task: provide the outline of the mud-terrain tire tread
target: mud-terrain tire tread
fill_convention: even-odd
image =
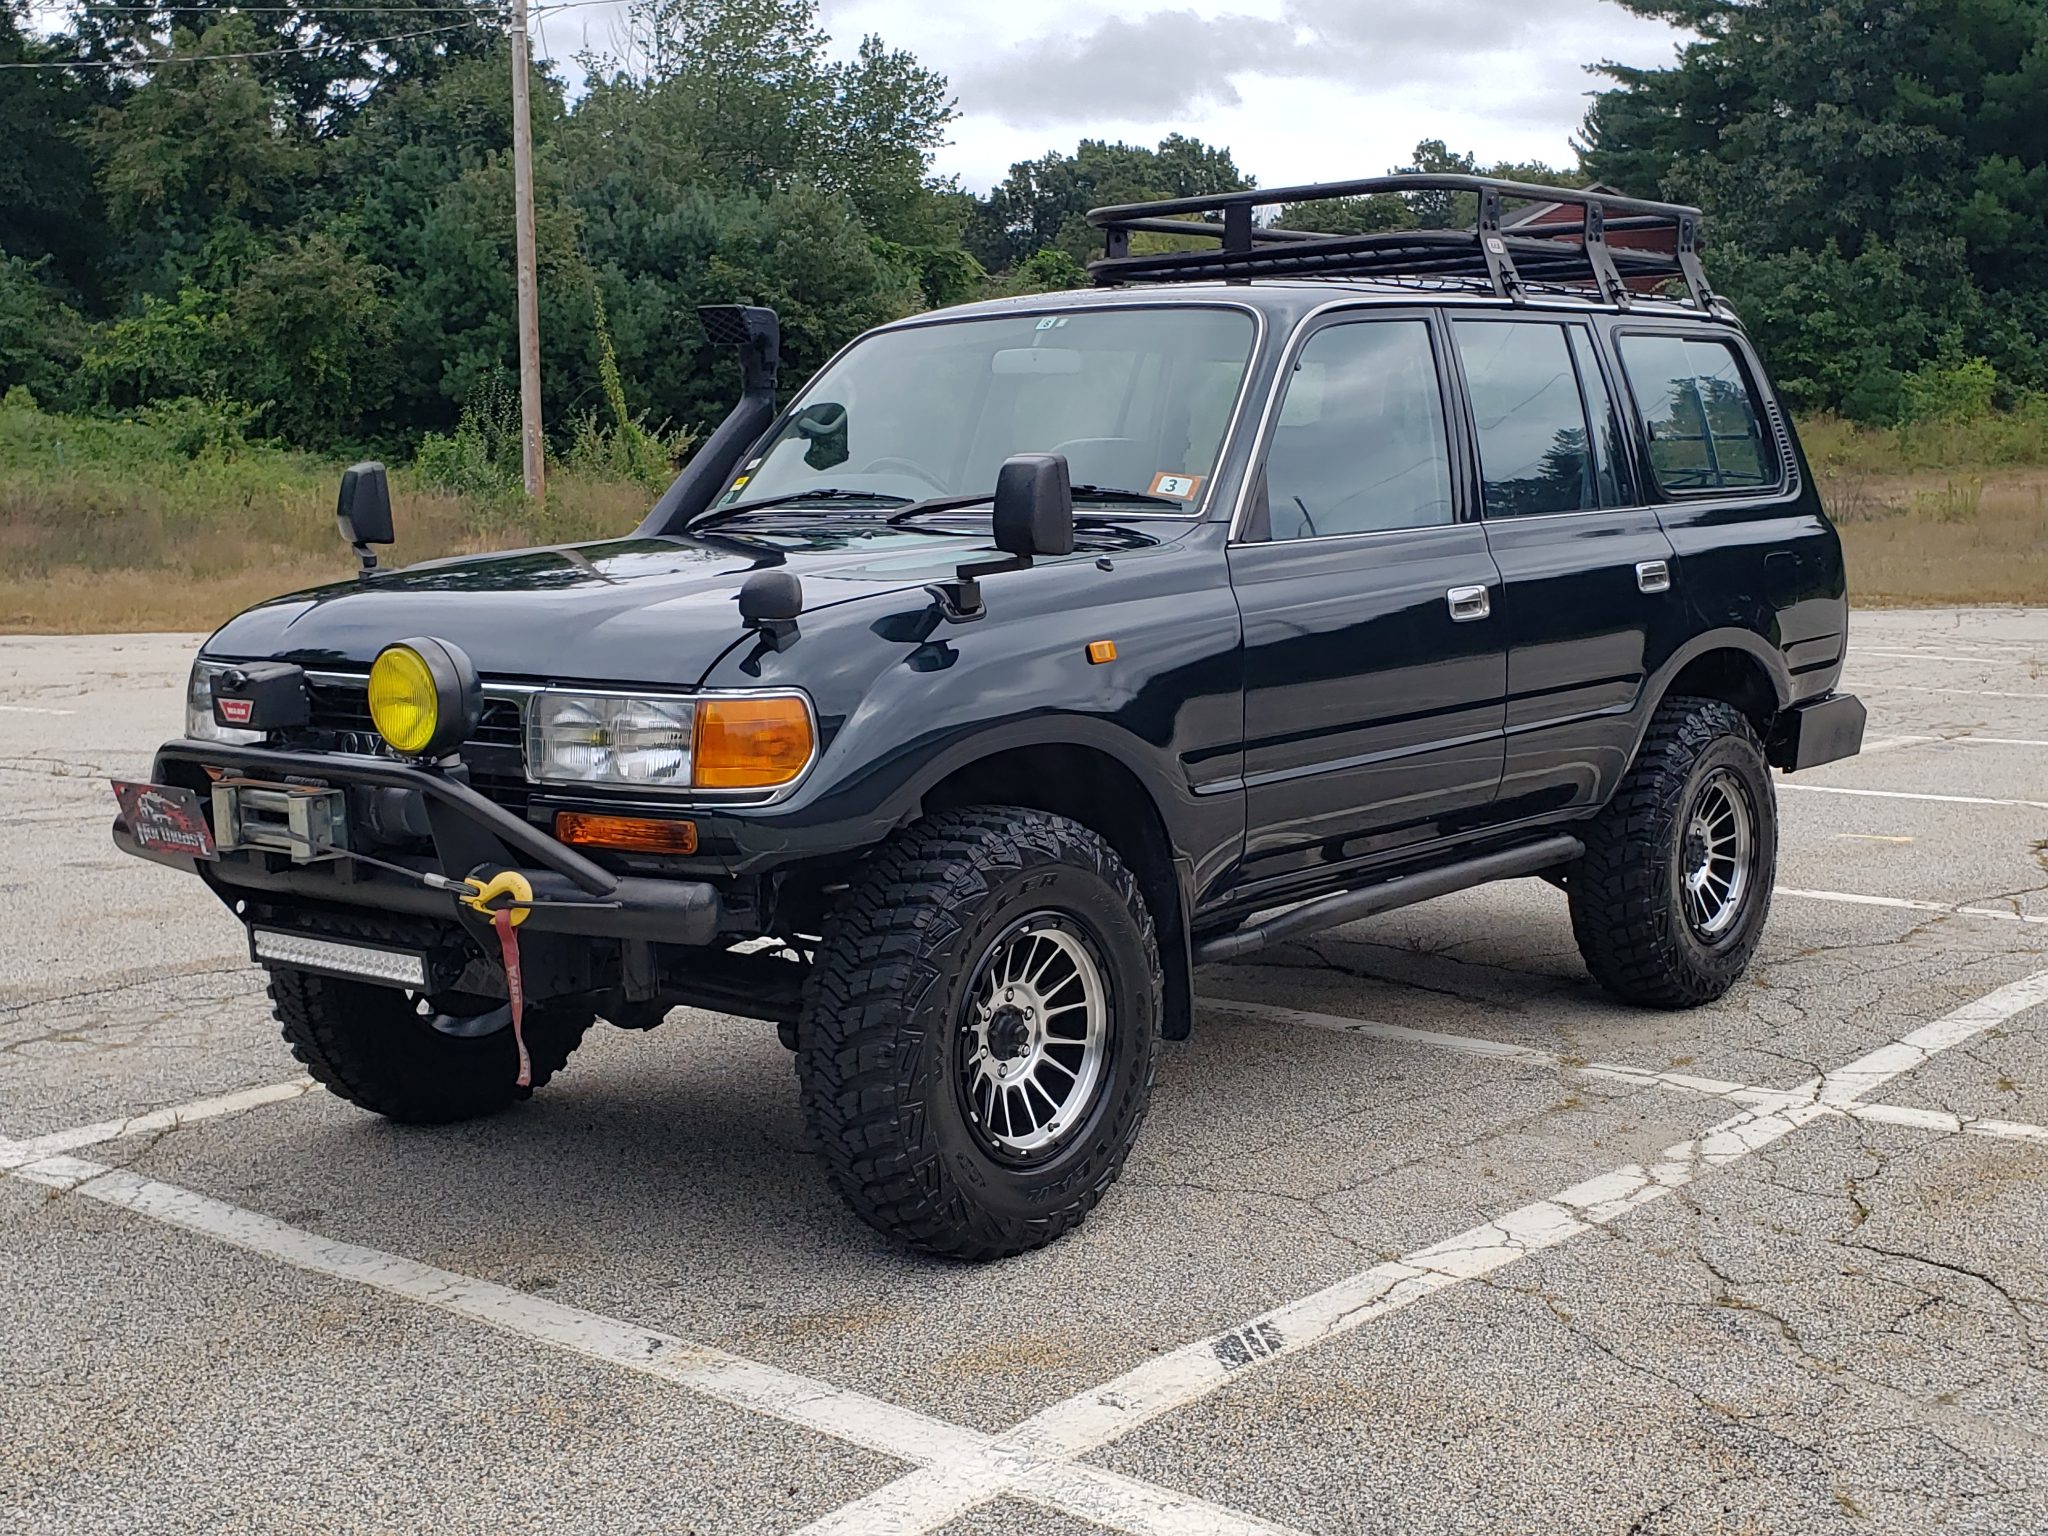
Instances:
[[[1153,920],[1134,876],[1100,835],[1071,819],[1022,807],[980,807],[946,812],[916,824],[882,847],[842,899],[806,987],[796,1058],[805,1116],[832,1181],[853,1211],[875,1229],[939,1256],[978,1262],[1036,1250],[1072,1229],[1097,1205],[1117,1178],[1143,1121],[1156,1070],[1163,984]],[[901,1113],[924,1066],[925,1048],[945,1044],[914,1032],[906,1021],[930,987],[949,985],[954,965],[971,964],[973,956],[947,956],[947,946],[966,931],[963,916],[992,893],[992,877],[1057,861],[1096,873],[1121,898],[1150,972],[1144,1017],[1117,1046],[1143,1052],[1142,1063],[1102,1122],[1109,1133],[1068,1177],[1063,1203],[1034,1220],[1008,1219],[975,1204],[948,1173],[930,1119]]]
[[[338,1097],[391,1120],[411,1124],[445,1124],[489,1115],[546,1084],[566,1063],[594,1019],[588,1012],[529,1007],[522,1024],[532,1068],[532,1090],[516,1085],[516,1057],[510,1029],[470,1041],[440,1035],[416,1015],[414,1000],[400,990],[286,969],[272,969],[267,990],[284,1039],[311,1076]]]
[[[1575,937],[1589,972],[1606,991],[1630,1004],[1672,1010],[1696,1007],[1722,997],[1748,966],[1768,914],[1775,854],[1775,799],[1762,747],[1749,720],[1731,704],[1710,698],[1679,696],[1661,702],[1638,753],[1612,801],[1584,833],[1585,854],[1568,869],[1566,885]],[[1756,806],[1759,838],[1768,841],[1773,859],[1752,871],[1751,905],[1730,945],[1709,957],[1691,937],[1670,894],[1669,861],[1677,856],[1671,826],[1680,813],[1695,763],[1717,742],[1732,736],[1753,751],[1763,790]]]

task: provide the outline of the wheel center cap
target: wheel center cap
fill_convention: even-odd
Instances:
[[[1688,872],[1696,874],[1704,870],[1707,862],[1707,840],[1703,829],[1695,824],[1688,832],[1683,849],[1683,858]]]
[[[1001,1061],[1013,1060],[1026,1054],[1031,1044],[1031,1028],[1022,1011],[1014,1006],[1006,1005],[997,1009],[989,1020],[986,1035],[989,1052],[994,1059]]]

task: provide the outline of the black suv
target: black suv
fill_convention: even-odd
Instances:
[[[191,674],[188,735],[160,749],[150,785],[119,785],[121,846],[193,870],[244,921],[292,1050],[337,1095],[401,1121],[445,1122],[490,1112],[549,1080],[594,1020],[647,1029],[680,1004],[771,1020],[794,1052],[804,1111],[833,1181],[864,1220],[928,1251],[978,1259],[1026,1251],[1075,1226],[1115,1179],[1146,1112],[1159,1041],[1189,1034],[1195,966],[1480,882],[1537,875],[1563,890],[1592,977],[1631,1003],[1684,1008],[1721,996],[1753,955],[1770,903],[1778,837],[1771,777],[1857,752],[1865,713],[1837,691],[1847,620],[1842,550],[1750,344],[1700,271],[1695,209],[1465,177],[1413,176],[1098,210],[1097,287],[926,313],[857,339],[778,411],[776,318],[758,308],[703,311],[712,338],[741,348],[746,394],[630,538],[377,569],[392,517],[380,466],[344,477],[340,523],[364,564],[358,579],[256,606],[212,635]],[[1471,228],[1328,236],[1272,227],[1259,208],[1422,189],[1472,199]]]

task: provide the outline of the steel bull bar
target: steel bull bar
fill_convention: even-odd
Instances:
[[[277,783],[315,783],[337,789],[396,790],[418,794],[426,810],[440,874],[456,880],[515,872],[534,889],[523,930],[701,946],[716,940],[724,906],[709,882],[615,875],[454,777],[385,758],[179,740],[159,748],[154,777],[201,790],[219,770]],[[397,859],[340,852],[306,863],[264,850],[224,850],[211,862],[143,849],[119,817],[113,825],[114,840],[124,851],[197,872],[230,901],[235,891],[269,892],[373,909],[445,918],[466,916],[455,893],[428,887],[397,872]]]

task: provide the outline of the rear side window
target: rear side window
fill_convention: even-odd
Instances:
[[[1581,510],[1600,504],[1584,406],[1564,326],[1544,323],[1458,320],[1455,328],[1477,432],[1486,514],[1490,517],[1528,516]]]
[[[1621,337],[1622,362],[1645,419],[1651,465],[1659,485],[1668,492],[1762,489],[1776,486],[1778,475],[1761,426],[1761,410],[1735,353],[1727,343],[1715,339],[1641,334]]]

